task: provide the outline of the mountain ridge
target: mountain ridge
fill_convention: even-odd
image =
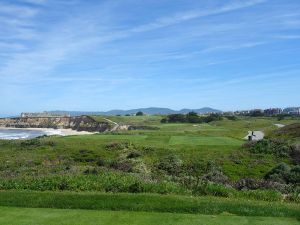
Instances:
[[[146,108],[141,108],[125,110],[117,109],[106,111],[68,111],[60,110],[48,111],[46,112],[53,113],[61,113],[68,114],[72,116],[87,115],[121,115],[134,114],[140,111],[144,112],[143,113],[152,115],[156,114],[160,114],[160,115],[164,114],[168,114],[181,113],[185,114],[189,112],[195,112],[200,114],[211,113],[219,113],[223,111],[216,109],[214,109],[209,107],[205,107],[197,109],[190,109],[186,108],[179,110],[175,110],[168,108],[153,107],[150,107]]]

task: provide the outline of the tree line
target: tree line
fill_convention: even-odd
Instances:
[[[173,114],[167,115],[167,117],[162,119],[161,122],[162,123],[208,123],[214,121],[219,121],[223,119],[223,118],[221,115],[217,114],[211,114],[207,116],[200,116],[196,113],[194,112],[190,112],[186,114]]]

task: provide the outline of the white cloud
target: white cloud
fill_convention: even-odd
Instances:
[[[40,4],[44,4],[48,1],[46,0],[23,0],[21,1],[27,3],[38,4],[39,5]]]
[[[31,18],[35,16],[38,12],[38,10],[34,8],[25,6],[16,5],[12,4],[0,3],[0,13],[3,14],[10,16],[13,16],[13,18]]]
[[[134,32],[144,32],[169,26],[173,25],[194,19],[196,19],[202,17],[225,13],[241,9],[250,7],[259,4],[266,2],[268,0],[254,0],[250,1],[246,1],[234,3],[227,5],[223,6],[219,8],[208,10],[196,10],[175,14],[176,15],[160,18],[155,21],[151,23],[140,26],[132,29],[131,31]]]

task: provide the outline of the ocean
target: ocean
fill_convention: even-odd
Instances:
[[[21,129],[1,129],[0,127],[0,139],[5,140],[9,140],[26,139],[30,139],[41,136],[46,135],[59,135],[62,133],[58,130],[49,130],[51,129],[39,130]]]

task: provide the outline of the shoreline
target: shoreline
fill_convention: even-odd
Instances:
[[[63,129],[45,128],[24,128],[6,127],[1,127],[0,125],[0,129],[5,130],[25,130],[38,131],[45,132],[47,136],[59,135],[60,136],[67,136],[84,135],[90,135],[98,133],[98,132],[79,131],[78,131],[70,129]]]

